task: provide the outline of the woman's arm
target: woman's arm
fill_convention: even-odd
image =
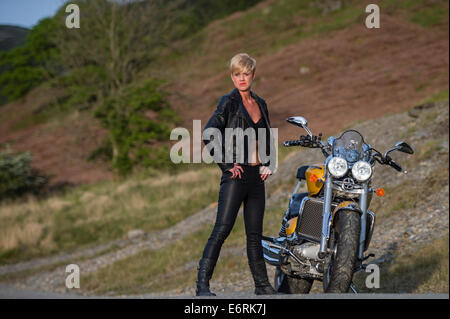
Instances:
[[[271,149],[271,146],[272,136],[270,133],[270,129],[271,125],[270,122],[270,118],[266,102],[263,99],[263,106],[265,113],[266,113],[269,126],[270,127],[266,129],[266,154],[265,152],[266,155],[269,154],[272,156],[271,151],[274,149]],[[270,160],[263,164],[262,165],[267,167],[270,166]],[[275,143],[275,141],[272,142]]]
[[[222,135],[220,136],[224,137],[226,124],[228,119],[228,109],[227,107],[229,100],[227,97],[223,96],[219,101],[216,109],[211,117],[208,121],[204,129],[204,131],[209,128],[215,128],[219,129]],[[234,163],[225,163],[225,146],[223,142],[223,137],[221,142],[222,146],[222,153],[220,157],[219,156],[219,161],[216,161],[220,169],[224,172],[234,167]],[[206,139],[204,135],[202,135],[202,139],[206,147],[213,139]],[[214,158],[214,146],[209,151],[212,157]]]

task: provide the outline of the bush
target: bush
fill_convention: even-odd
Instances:
[[[38,193],[47,182],[47,178],[39,175],[37,170],[30,167],[30,164],[32,160],[32,156],[30,152],[25,152],[17,154],[13,154],[10,149],[6,151],[0,151],[0,200],[7,198],[17,197],[26,193]]]

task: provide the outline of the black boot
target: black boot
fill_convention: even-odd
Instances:
[[[254,280],[255,285],[255,289],[254,294],[259,295],[278,294],[276,290],[270,284],[268,279],[266,265],[264,261],[259,261],[255,262],[249,262],[250,269]]]
[[[216,294],[212,293],[209,288],[209,280],[211,279],[212,275],[216,262],[215,260],[206,258],[202,258],[199,263],[198,272],[197,286],[196,293],[197,296],[216,296]]]

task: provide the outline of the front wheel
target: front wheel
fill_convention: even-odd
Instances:
[[[275,274],[275,289],[279,292],[289,294],[307,294],[310,292],[314,279],[296,278],[288,276],[277,266]]]
[[[330,259],[329,265],[324,275],[323,286],[324,292],[329,293],[347,293],[351,284],[359,246],[360,230],[360,216],[358,212],[347,210],[342,210],[337,214],[335,218],[330,240],[331,248],[333,252]]]

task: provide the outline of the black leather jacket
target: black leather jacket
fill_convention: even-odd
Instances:
[[[223,153],[213,158],[223,172],[232,168],[237,161],[236,156],[236,144],[233,138],[226,141],[225,136],[225,128],[240,128],[244,131],[251,126],[246,116],[242,111],[244,106],[239,91],[236,87],[232,92],[220,98],[217,108],[207,123],[203,131],[202,140],[206,146],[215,139],[213,137],[205,134],[205,130],[212,127],[220,129],[222,138],[221,144]],[[270,122],[266,102],[250,90],[251,96],[256,100],[260,108],[262,116],[264,117],[265,123],[267,129],[266,134],[266,153],[261,156],[262,165],[266,166],[270,166],[272,172],[274,172],[273,165],[275,165],[276,157],[275,143],[272,130],[270,126]],[[226,162],[225,154],[232,154],[233,162]],[[238,161],[241,164],[248,164],[248,160],[245,155],[244,161]],[[264,162],[264,155],[275,160]],[[214,157],[214,148],[211,147],[210,154]],[[245,154],[247,154],[247,149],[244,149]],[[263,153],[259,149],[259,154]]]

